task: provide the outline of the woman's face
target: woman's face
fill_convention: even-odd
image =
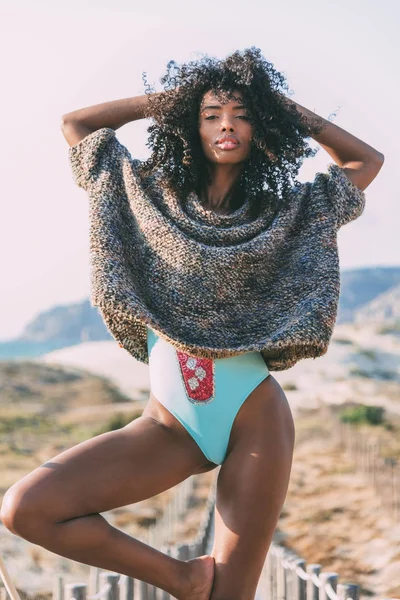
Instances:
[[[221,103],[210,90],[204,95],[200,104],[199,119],[199,133],[203,151],[208,161],[220,164],[233,164],[244,162],[250,153],[252,134],[252,126],[249,119],[247,110],[243,103],[243,97],[240,91],[233,89],[233,97],[228,101]]]

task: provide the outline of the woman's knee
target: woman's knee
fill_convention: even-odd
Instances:
[[[16,484],[8,489],[4,495],[1,507],[0,516],[2,522],[5,527],[13,533],[25,538],[33,528],[35,521],[35,516],[34,503],[29,499],[30,495],[29,490],[24,489]]]

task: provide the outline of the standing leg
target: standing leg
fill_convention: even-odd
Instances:
[[[259,579],[288,488],[294,445],[294,425],[292,415],[285,394],[275,379],[270,375],[250,395],[240,409],[232,428],[227,457],[221,467],[218,477],[215,516],[215,535],[212,555],[215,560],[215,576],[210,600],[253,600]]]
[[[202,469],[206,459],[194,441],[175,432],[151,418],[141,416],[122,429],[98,435],[65,451],[38,467],[7,490],[1,508],[2,523],[15,534],[62,556],[146,581],[167,591],[179,599],[187,599],[187,590],[192,588],[192,578],[189,563],[172,558],[111,526],[99,513],[140,501],[165,491]],[[203,569],[203,579],[212,582],[213,559],[208,557],[197,562],[196,573]]]

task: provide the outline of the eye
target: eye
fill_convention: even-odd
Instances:
[[[246,120],[250,120],[249,117],[248,117],[244,115],[238,115],[237,118]],[[208,120],[218,118],[216,115],[211,116],[205,117],[205,120]]]

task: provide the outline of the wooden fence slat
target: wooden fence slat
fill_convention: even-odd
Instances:
[[[127,577],[124,587],[124,594],[123,598],[120,599],[122,600],[134,600],[134,578],[130,577]]]
[[[86,600],[87,592],[87,585],[83,583],[71,583],[65,585],[64,592],[64,596],[65,600]]]
[[[306,570],[307,574],[311,577],[306,581],[307,585],[306,596],[307,600],[319,600],[319,589],[313,581],[312,582],[311,576],[315,575],[315,576],[319,577],[321,566],[320,564],[308,564]]]
[[[149,600],[148,593],[148,589],[147,582],[141,581],[143,580],[138,580],[138,586],[137,586],[139,594],[138,595],[138,600]]]
[[[89,596],[95,595],[99,590],[100,574],[100,568],[93,566],[90,567],[89,577],[89,581],[88,592]]]
[[[359,600],[359,588],[356,584],[337,585],[338,573],[321,572],[321,565],[315,564],[307,565],[305,560],[290,550],[272,542],[268,550],[261,573],[256,598],[264,600],[331,600],[325,588],[328,584],[341,600]],[[207,503],[207,508],[196,538],[192,543],[167,542],[163,534],[166,529],[149,528],[146,534],[161,551],[180,560],[188,560],[204,554],[210,554],[214,538],[215,496],[210,493]],[[105,590],[100,600],[176,600],[172,595],[146,582],[124,576],[123,584],[119,574],[112,572],[101,572],[97,586],[93,570],[90,578],[92,587],[97,587],[94,593]],[[363,467],[367,471],[374,468],[373,453],[370,446],[363,439],[358,438],[355,444],[350,427],[343,427],[340,435],[349,436],[345,441],[345,447]],[[192,488],[186,483],[169,505],[170,509],[164,513],[171,518],[170,529],[176,528],[177,515],[182,514],[187,510],[189,493]],[[86,584],[70,584],[64,587],[64,598],[54,598],[54,600],[86,600],[87,594]],[[397,480],[391,471],[392,485],[396,490]]]
[[[270,548],[267,554],[266,561],[266,572],[265,591],[265,597],[272,600],[274,598],[273,589],[273,557],[272,552]]]
[[[279,548],[276,556],[277,560],[276,568],[277,574],[277,579],[276,600],[286,600],[286,585],[285,570],[283,564],[283,548]]]
[[[120,596],[119,591],[120,591],[119,584],[120,575],[112,572],[104,571],[100,573],[100,591],[108,585],[110,586],[106,594],[103,595],[102,600],[120,600]]]
[[[179,544],[177,547],[177,558],[180,560],[185,561],[189,559],[189,549],[188,544],[184,543],[186,544]]]
[[[64,600],[64,579],[62,576],[58,575],[55,579],[53,589],[53,597],[52,595],[53,600]],[[2,600],[1,598],[0,596],[0,600]]]
[[[319,576],[322,583],[319,592],[319,600],[330,600],[330,599],[326,592],[325,587],[326,584],[330,584],[335,592],[336,592],[338,578],[338,574],[334,572],[322,572]]]
[[[272,547],[271,545],[271,550],[270,581],[270,596],[271,600],[276,600],[276,569],[277,559],[275,549],[272,551]]]
[[[306,581],[299,575],[294,570],[294,585],[293,596],[294,600],[306,600]],[[301,558],[297,558],[294,562],[296,567],[300,568],[306,571],[306,561]]]
[[[337,594],[340,600],[345,600],[349,599],[354,600],[359,600],[359,586],[354,584],[337,584]]]

